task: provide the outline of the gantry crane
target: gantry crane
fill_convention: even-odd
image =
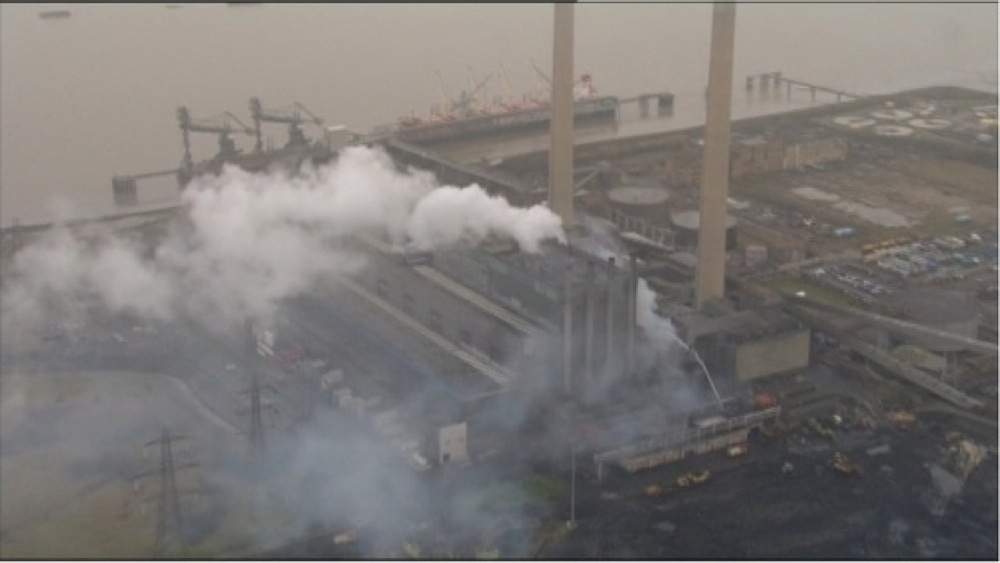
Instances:
[[[238,151],[232,137],[232,133],[241,131],[231,126],[230,119],[242,127],[242,132],[249,135],[253,130],[244,124],[235,116],[229,112],[224,112],[221,119],[210,119],[192,120],[188,110],[184,105],[177,108],[177,116],[182,133],[184,152],[182,167],[187,170],[191,170],[194,166],[190,150],[190,144],[189,133],[194,132],[215,133],[219,135],[219,152],[215,158],[222,159],[236,155]]]
[[[295,102],[290,109],[285,109],[266,111],[262,108],[259,98],[254,97],[249,100],[249,106],[254,122],[254,131],[256,138],[255,151],[260,153],[263,149],[263,145],[261,133],[261,122],[288,123],[288,141],[285,147],[304,146],[309,143],[299,126],[307,121],[299,112],[307,114],[312,122],[321,127],[324,121],[317,117],[299,102]]]

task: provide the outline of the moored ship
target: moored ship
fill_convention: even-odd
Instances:
[[[406,142],[429,143],[484,136],[517,130],[544,129],[551,124],[551,104],[547,92],[540,96],[524,95],[520,102],[512,102],[509,95],[507,100],[496,100],[490,108],[478,102],[476,95],[486,81],[485,80],[468,94],[464,94],[457,102],[447,102],[448,110],[442,110],[441,106],[433,107],[427,119],[412,115],[400,118],[395,135]],[[574,88],[575,107],[574,114],[576,123],[599,121],[612,121],[618,119],[620,99],[612,96],[598,96],[590,75],[584,74]]]

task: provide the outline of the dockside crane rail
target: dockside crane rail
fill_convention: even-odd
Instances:
[[[257,96],[249,99],[249,108],[254,121],[253,131],[256,137],[255,152],[264,151],[261,129],[261,122],[281,123],[288,124],[288,141],[286,147],[307,145],[308,141],[301,129],[301,124],[311,120],[316,126],[322,126],[324,121],[306,108],[303,104],[296,102],[289,108],[273,110],[265,110]],[[303,113],[308,116],[308,120],[302,116]]]
[[[238,154],[232,134],[241,130],[232,126],[231,121],[236,123],[242,128],[242,132],[248,135],[253,134],[253,129],[244,124],[234,115],[226,110],[221,117],[193,120],[186,106],[180,106],[177,110],[177,118],[181,129],[184,148],[183,168],[190,170],[193,166],[193,161],[190,151],[190,139],[188,135],[192,132],[219,134],[219,153],[215,156],[221,159]]]

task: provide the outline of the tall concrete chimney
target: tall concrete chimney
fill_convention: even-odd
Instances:
[[[574,114],[573,83],[574,78],[573,61],[573,3],[556,3],[554,7],[554,31],[551,105],[552,109],[551,122],[549,174],[549,208],[562,219],[564,229],[570,229],[574,223],[573,192],[573,136]]]
[[[713,7],[707,113],[705,130],[698,243],[698,264],[696,276],[695,306],[700,308],[707,302],[724,297],[725,240],[727,209],[730,150],[729,146],[733,64],[735,17],[736,3],[717,3]]]
[[[571,271],[571,267],[567,266],[564,283],[563,298],[563,345],[562,349],[563,353],[563,376],[564,392],[568,395],[572,393],[573,389],[573,367],[572,363],[573,351],[573,317],[572,313],[573,307],[573,292]]]

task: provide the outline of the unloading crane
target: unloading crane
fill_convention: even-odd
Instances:
[[[194,166],[190,150],[190,143],[189,134],[193,132],[214,133],[219,135],[219,152],[215,157],[221,159],[233,156],[238,153],[232,137],[232,133],[241,131],[231,125],[231,121],[236,123],[242,128],[242,132],[248,135],[252,134],[253,130],[241,122],[236,116],[229,112],[224,112],[221,118],[192,120],[188,110],[184,105],[177,108],[177,116],[182,133],[184,152],[182,167],[189,170]]]
[[[288,124],[288,139],[286,147],[305,146],[308,142],[300,126],[307,121],[300,113],[306,114],[316,126],[322,126],[323,120],[317,117],[299,102],[294,102],[292,108],[266,111],[265,112],[258,97],[254,97],[249,100],[249,106],[254,122],[254,127],[253,131],[256,137],[255,152],[263,151],[263,144],[261,132],[261,122],[283,123]]]
[[[449,116],[452,111],[452,103],[450,98],[446,93],[441,75],[439,71],[435,71],[435,72],[440,99],[440,105],[435,112],[432,109],[432,114],[436,113],[438,116],[442,117]]]
[[[458,100],[453,103],[454,111],[462,115],[467,115],[483,109],[482,105],[479,101],[478,95],[483,89],[492,77],[492,72],[482,80],[472,86],[469,92],[461,92]]]
[[[503,102],[504,107],[509,109],[514,107],[515,103],[513,92],[508,80],[506,70],[502,62],[500,65],[500,74],[504,88],[505,96]]]
[[[552,83],[551,79],[537,66],[533,60],[529,60],[530,63],[534,72],[536,93],[536,99],[540,102],[545,102],[549,101],[551,97]],[[544,81],[544,87],[542,84]]]

